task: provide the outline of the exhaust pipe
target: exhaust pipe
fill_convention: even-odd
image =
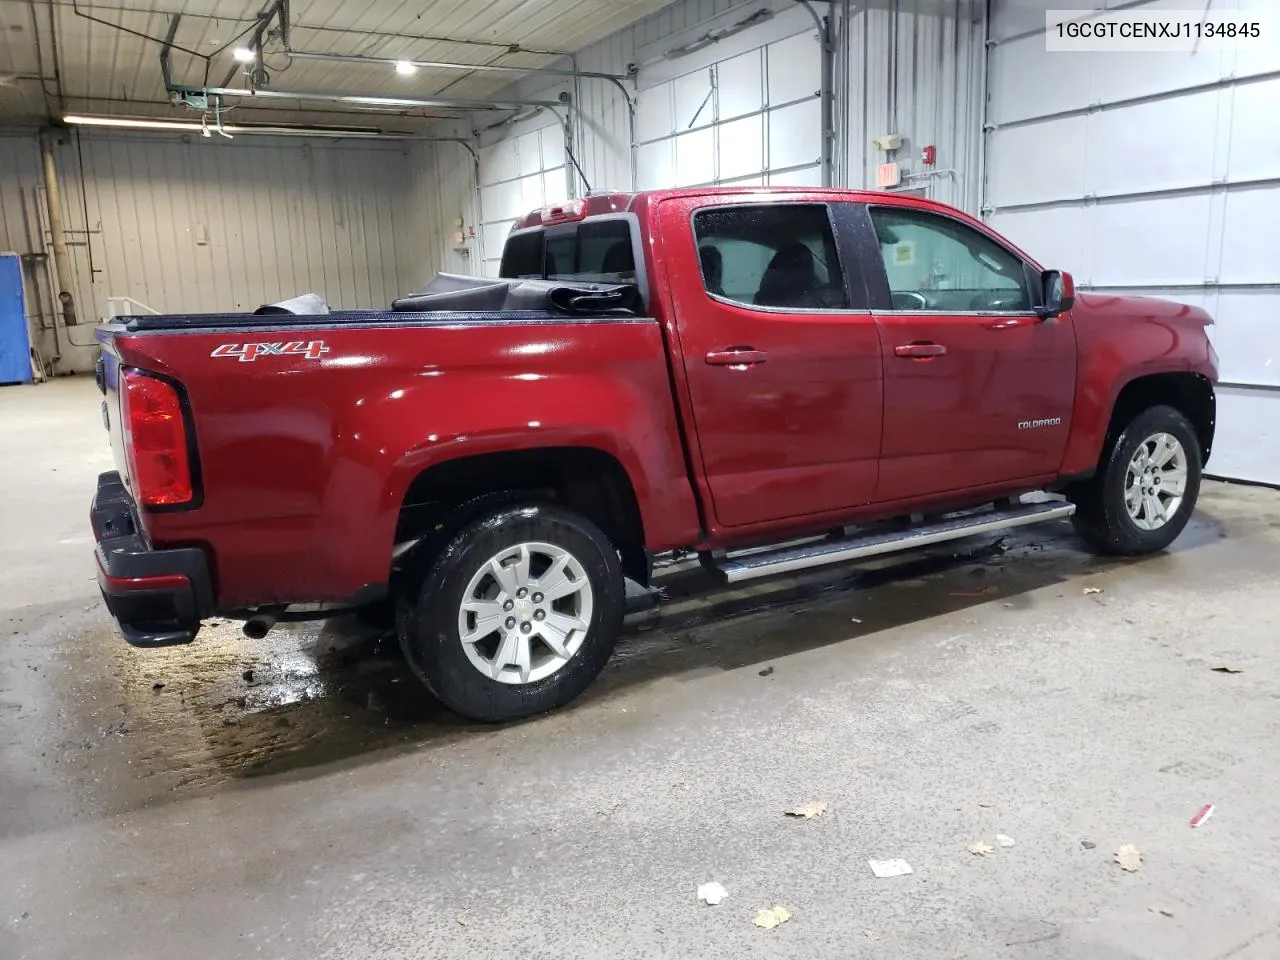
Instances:
[[[284,608],[280,608],[258,614],[246,621],[243,628],[243,632],[246,637],[257,640],[263,639],[277,622]]]

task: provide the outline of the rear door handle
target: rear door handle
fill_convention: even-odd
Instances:
[[[749,365],[761,363],[767,361],[767,354],[763,351],[747,347],[708,351],[705,356],[705,362],[710,365]]]
[[[944,345],[931,342],[919,342],[910,344],[895,346],[894,351],[895,356],[906,358],[930,358],[947,354],[947,349]]]

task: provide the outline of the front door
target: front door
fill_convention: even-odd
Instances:
[[[885,419],[880,478],[875,499],[879,502],[1053,476],[1061,463],[1070,426],[1076,379],[1076,345],[1069,315],[1043,320],[1033,311],[1038,299],[1035,272],[1017,255],[987,233],[955,217],[904,204],[869,205],[864,227],[880,254],[867,274],[870,294],[884,348]]]
[[[865,284],[841,263],[836,236],[842,228],[825,202],[806,201],[781,204],[726,203],[721,197],[671,199],[662,206],[662,231],[690,409],[695,426],[704,484],[720,526],[734,527],[836,511],[869,502],[875,492],[881,436],[881,359],[877,325],[865,306]]]

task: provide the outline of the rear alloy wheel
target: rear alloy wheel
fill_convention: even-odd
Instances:
[[[579,695],[599,673],[614,647],[624,611],[625,587],[617,553],[603,533],[584,517],[551,505],[529,504],[503,508],[464,527],[438,554],[423,577],[417,598],[406,598],[400,625],[401,642],[411,667],[442,702],[460,714],[480,721],[511,721],[556,708]]]
[[[463,648],[472,665],[486,677],[502,683],[527,684],[546,679],[568,664],[585,641],[593,613],[593,590],[581,561],[559,545],[536,542],[523,542],[498,552],[479,568],[465,588],[459,608],[458,629]]]
[[[1165,549],[1183,531],[1194,509],[1200,486],[1202,457],[1197,435],[1185,415],[1170,406],[1155,406],[1139,413],[1119,434],[1094,477],[1070,493],[1078,508],[1074,520],[1077,531],[1097,552],[1126,555],[1140,555]]]

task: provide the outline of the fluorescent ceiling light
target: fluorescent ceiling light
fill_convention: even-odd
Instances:
[[[373,138],[385,136],[391,140],[395,135],[384,135],[380,129],[372,127],[313,127],[263,124],[259,125],[224,124],[220,127],[202,122],[130,117],[120,117],[72,114],[62,117],[65,124],[123,129],[154,130],[201,134],[205,136],[220,131],[228,134],[313,136],[320,137],[350,138],[354,137]]]
[[[246,47],[238,47],[233,50],[232,56],[235,60],[242,63],[253,63],[256,59],[256,54],[254,50]]]
[[[398,60],[395,65],[395,71],[401,75],[411,75],[416,72],[417,68],[411,61],[403,60]]]

